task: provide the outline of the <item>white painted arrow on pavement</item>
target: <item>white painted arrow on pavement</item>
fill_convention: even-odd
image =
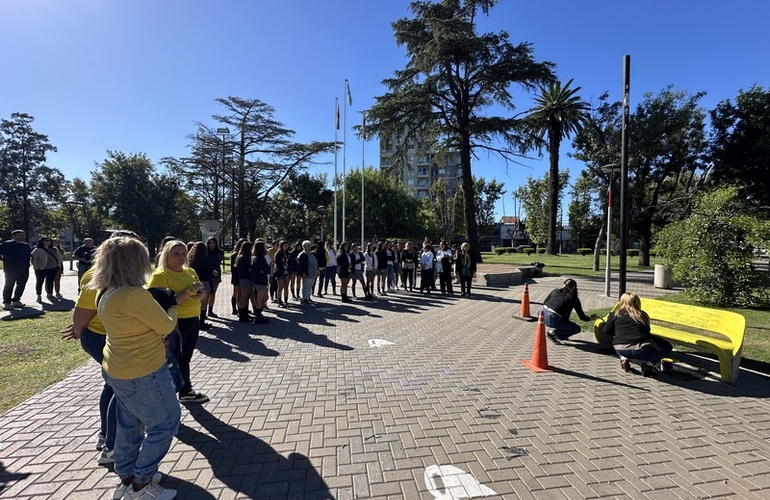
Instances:
[[[370,339],[368,342],[370,347],[374,348],[379,347],[381,347],[389,345],[393,345],[394,343],[387,340],[381,339]]]
[[[467,498],[475,498],[496,495],[496,492],[488,487],[481,485],[477,479],[470,474],[454,466],[443,466],[433,465],[426,468],[424,475],[425,483],[428,490],[437,500],[457,500]],[[444,492],[439,491],[435,479],[436,476],[440,477],[443,483],[445,488]]]

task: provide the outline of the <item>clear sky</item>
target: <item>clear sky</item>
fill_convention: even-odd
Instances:
[[[59,151],[49,155],[49,165],[60,169],[68,179],[89,178],[95,164],[105,159],[107,150],[146,154],[155,162],[165,156],[187,155],[187,135],[195,131],[195,121],[216,127],[210,115],[224,111],[213,99],[228,96],[258,99],[276,108],[276,118],[295,132],[296,142],[334,140],[334,100],[343,102],[344,80],[349,79],[353,103],[347,110],[347,129],[360,122],[360,112],[386,91],[380,82],[405,65],[405,51],[395,44],[391,22],[410,15],[408,0],[0,0],[0,117],[9,118],[14,111],[32,114],[36,131],[46,134]],[[658,93],[671,83],[678,90],[708,92],[701,104],[708,109],[755,84],[770,87],[770,3],[765,0],[650,0],[631,2],[608,0],[501,0],[488,18],[479,18],[479,32],[506,30],[512,43],[532,42],[536,59],[556,62],[556,74],[563,82],[573,77],[583,99],[594,100],[607,90],[613,100],[621,100],[623,56],[631,54],[631,106],[638,104],[644,92]],[[547,159],[534,158],[506,167],[500,160],[483,155],[473,163],[474,174],[506,183],[505,212],[514,213],[510,191],[525,183],[527,176],[541,176],[547,168]],[[376,139],[363,145],[348,131],[345,161],[348,169],[379,163]],[[567,157],[568,141],[562,149],[561,167],[569,168],[574,179],[583,166]],[[328,165],[311,168],[311,172],[333,172],[333,157],[327,157]],[[526,95],[517,104],[517,111],[526,111],[532,103]]]

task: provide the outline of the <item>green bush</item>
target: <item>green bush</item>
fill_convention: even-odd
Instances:
[[[627,249],[626,252],[627,256],[632,257],[637,257],[639,254],[639,250],[637,249]]]
[[[538,254],[544,254],[546,250],[547,249],[540,247],[542,248],[538,248],[537,251]]]
[[[507,253],[508,248],[504,247],[496,247],[495,250],[496,255],[500,256],[501,255],[505,255],[503,254]]]
[[[767,275],[754,271],[751,264],[753,257],[751,250],[753,246],[766,247],[770,241],[770,220],[753,215],[738,196],[738,191],[735,187],[729,186],[705,193],[695,201],[691,215],[686,219],[670,223],[659,232],[655,240],[655,248],[672,270],[674,279],[679,280],[694,299],[705,304],[721,306],[761,306],[768,301]]]
[[[530,255],[535,252],[535,249],[531,247],[526,247],[521,250],[525,253],[527,253],[528,256],[532,256]]]
[[[512,248],[507,248],[507,254],[512,254],[516,253],[516,252],[515,248],[514,248],[510,247]]]
[[[578,248],[576,252],[582,256],[585,256],[593,253],[593,250],[589,248]]]
[[[601,249],[600,251],[600,255],[605,256],[607,252],[606,253],[606,249]]]

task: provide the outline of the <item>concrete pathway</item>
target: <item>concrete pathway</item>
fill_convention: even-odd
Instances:
[[[452,499],[713,498],[770,499],[770,385],[767,378],[744,370],[735,387],[716,381],[717,363],[682,354],[674,375],[649,378],[622,371],[615,357],[598,354],[591,333],[584,332],[568,345],[546,344],[553,371],[535,374],[520,362],[531,357],[536,324],[513,320],[524,288],[476,289],[471,299],[396,293],[369,303],[342,304],[334,295],[318,300],[318,307],[270,308],[270,325],[238,324],[230,313],[228,285],[219,294],[214,328],[201,336],[192,371],[195,388],[211,396],[211,403],[184,407],[181,429],[161,467],[164,486],[177,489],[182,499]],[[116,475],[96,464],[95,438],[99,422],[97,401],[102,382],[97,365],[91,362],[0,417],[0,498],[109,499]],[[603,280],[577,279],[585,308],[610,307],[615,301],[602,296]],[[539,301],[564,279],[547,277],[529,283],[533,314]],[[629,277],[628,290],[649,296],[665,292],[651,288],[652,274]],[[75,296],[75,277],[64,277],[67,297]]]

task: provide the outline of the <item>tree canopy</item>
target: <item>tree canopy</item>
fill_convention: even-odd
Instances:
[[[519,120],[509,117],[486,115],[495,103],[511,111],[515,109],[511,90],[515,84],[528,91],[553,79],[552,63],[535,61],[531,43],[511,44],[507,32],[477,34],[475,19],[479,12],[487,14],[498,0],[443,0],[439,2],[415,1],[409,5],[414,17],[401,19],[393,23],[396,44],[405,48],[408,60],[405,68],[395,72],[393,77],[383,81],[389,92],[376,98],[375,104],[366,114],[367,130],[378,134],[382,140],[406,129],[404,140],[418,138],[437,150],[451,150],[459,152],[463,186],[473,186],[471,160],[475,149],[482,148],[500,155],[507,160],[515,157],[526,147]],[[474,253],[478,254],[478,235],[474,194],[471,188],[463,191],[464,213],[468,240]]]

